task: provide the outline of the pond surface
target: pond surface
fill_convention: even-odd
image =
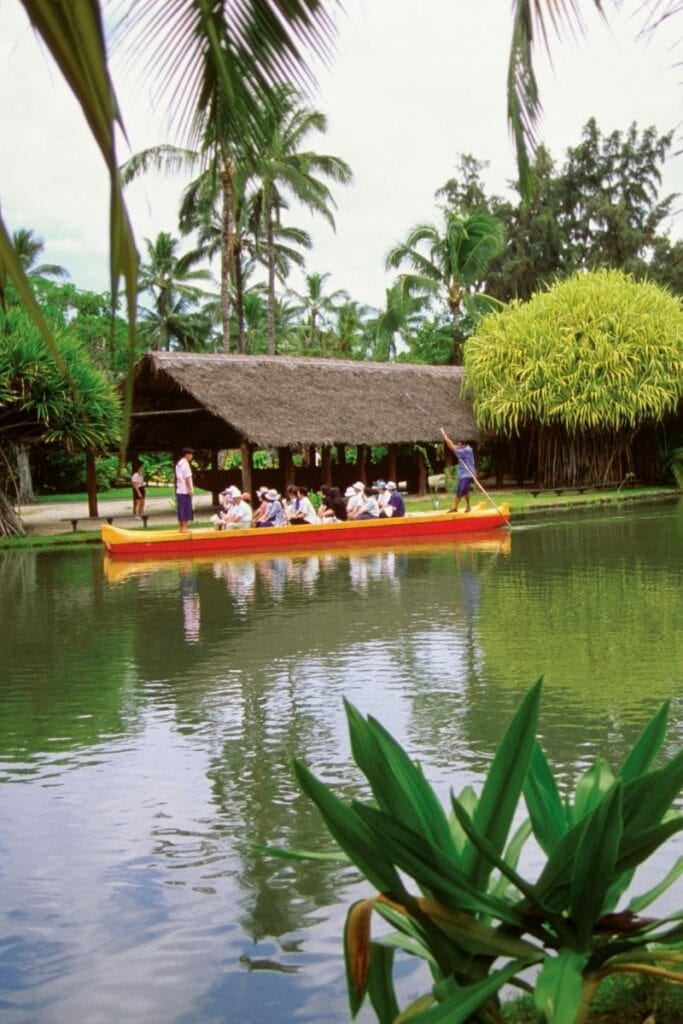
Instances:
[[[683,507],[675,504],[614,514],[595,512],[521,527],[482,542],[429,550],[362,552],[348,555],[139,564],[106,561],[99,549],[0,554],[3,662],[0,704],[0,1012],[3,1024],[160,1024],[342,1023],[348,1020],[340,939],[347,901],[367,891],[350,868],[266,859],[254,844],[332,850],[316,811],[298,791],[291,774],[292,758],[299,757],[346,796],[359,791],[361,777],[351,765],[342,698],[379,718],[422,763],[443,799],[469,781],[477,785],[515,706],[539,674],[545,677],[540,733],[549,761],[567,783],[601,750],[615,765],[663,698],[672,698],[669,750],[683,739]],[[405,966],[405,991],[422,991],[423,979]],[[681,851],[673,841],[651,871]],[[683,903],[680,885],[668,898],[678,907]]]

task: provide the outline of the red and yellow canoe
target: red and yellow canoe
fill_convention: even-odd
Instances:
[[[209,554],[242,554],[261,551],[295,551],[301,549],[340,549],[350,545],[407,544],[414,542],[438,542],[470,537],[506,526],[510,518],[509,507],[505,504],[495,509],[480,503],[469,512],[412,514],[396,519],[382,519],[308,525],[218,531],[212,528],[198,528],[182,533],[178,529],[156,530],[129,530],[103,524],[100,536],[109,555],[141,558],[168,556],[192,557]]]

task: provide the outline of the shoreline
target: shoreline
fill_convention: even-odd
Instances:
[[[130,529],[141,527],[140,518],[132,514],[132,500],[123,498],[103,499],[99,503],[99,516],[97,521],[88,520],[87,503],[83,501],[35,504],[21,510],[21,516],[26,532],[24,536],[0,539],[0,550],[25,550],[101,544],[100,529],[107,516],[113,517],[117,525]],[[531,496],[528,491],[514,490],[494,491],[491,496],[494,502],[506,501],[511,505],[512,527],[521,520],[528,522],[567,512],[604,511],[616,507],[679,501],[683,493],[673,487],[658,489],[638,494],[602,492],[545,500]],[[150,497],[147,503],[145,513],[151,528],[173,526],[176,522],[173,500],[168,497]],[[203,525],[208,525],[214,509],[210,494],[199,494],[195,502],[195,518]],[[417,503],[429,506],[430,498],[409,498],[408,511]],[[443,512],[449,506],[450,495],[439,491],[439,500],[443,500]],[[70,521],[71,517],[80,519],[77,531],[73,530]]]

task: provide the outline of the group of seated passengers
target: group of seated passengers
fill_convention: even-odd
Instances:
[[[252,527],[268,527],[395,517],[405,516],[405,505],[395,483],[380,481],[371,487],[359,482],[348,488],[343,496],[339,488],[325,485],[321,487],[322,502],[317,512],[308,496],[308,487],[289,485],[284,501],[276,489],[261,487],[256,493],[260,503],[256,509],[252,509],[251,496],[233,485],[221,492],[221,509],[211,519],[217,529],[235,529]]]
[[[336,522],[354,520],[362,520],[393,517],[398,518],[405,515],[405,507],[403,499],[393,481],[386,482],[379,480],[371,488],[360,481],[347,488],[343,496],[339,488],[324,485],[321,489],[323,500],[318,514],[321,521]]]

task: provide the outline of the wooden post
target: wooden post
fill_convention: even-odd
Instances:
[[[322,447],[321,479],[321,483],[329,486],[332,484],[331,461],[331,452],[329,444]]]
[[[220,499],[218,479],[217,475],[218,471],[218,450],[212,450],[211,455],[211,479],[212,499],[213,505],[218,505]]]
[[[387,479],[394,481],[398,484],[398,480],[397,465],[398,461],[397,456],[397,445],[393,443],[389,445],[387,464]]]
[[[367,452],[367,446],[364,444],[359,444],[357,447],[356,469],[358,474],[358,480],[364,483],[367,483],[367,470],[366,466]]]
[[[346,466],[346,447],[345,443],[340,443],[336,445],[337,451],[337,458],[339,466]]]
[[[253,496],[253,450],[251,444],[246,441],[242,441],[240,445],[242,468],[242,486],[243,492],[249,493]]]
[[[86,450],[86,475],[87,483],[88,515],[94,517],[98,517],[98,511],[97,486],[95,457],[93,449],[89,447]]]
[[[423,456],[421,452],[418,449],[415,454],[416,458],[417,486],[417,492],[419,496],[423,496],[428,492],[427,470]]]
[[[278,448],[278,464],[280,473],[282,493],[286,492],[287,487],[294,483],[295,468],[292,458],[292,450],[288,447]]]

